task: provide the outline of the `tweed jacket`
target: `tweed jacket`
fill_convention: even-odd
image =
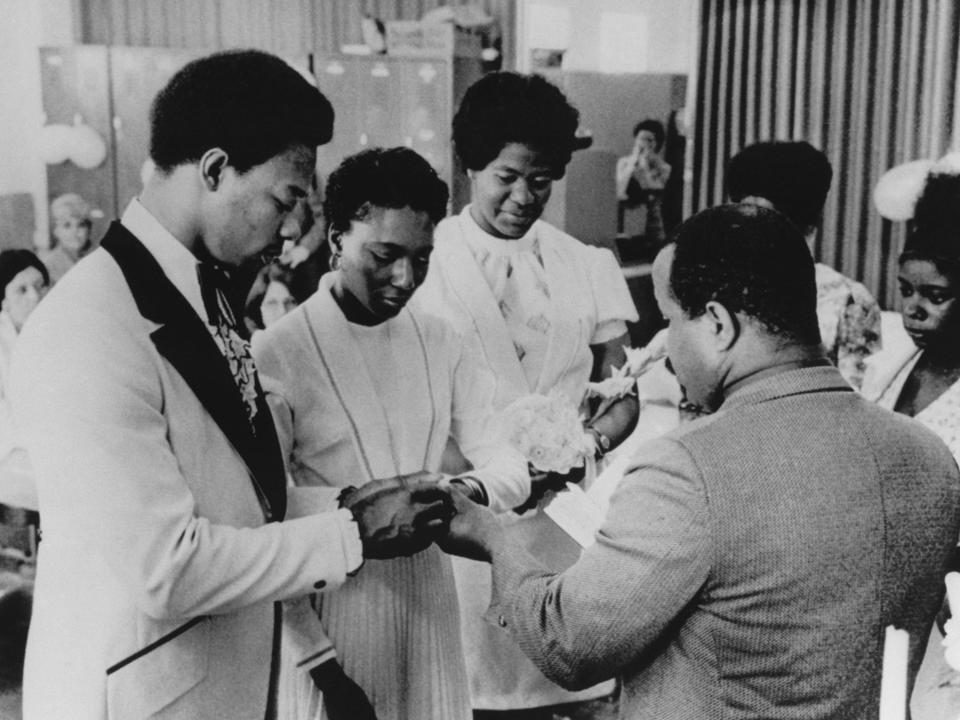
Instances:
[[[714,718],[873,718],[877,717],[884,628],[891,623],[910,632],[910,680],[915,676],[931,623],[943,597],[942,577],[960,526],[960,474],[949,452],[935,436],[916,422],[876,407],[853,392],[832,366],[788,370],[746,383],[729,394],[720,411],[639,448],[591,548],[568,571],[554,576],[512,548],[497,551],[493,560],[494,596],[488,617],[509,632],[550,678],[574,688],[611,676],[622,677],[621,717],[630,719],[683,720]]]
[[[98,249],[72,269],[38,307],[22,331],[14,355],[11,381],[14,411],[34,463],[43,529],[24,679],[24,716],[27,720],[55,718],[221,718],[262,720],[268,705],[276,602],[342,583],[350,570],[342,547],[357,530],[337,512],[293,518],[336,503],[330,493],[286,492],[282,458],[264,399],[252,428],[233,377],[204,323],[146,247],[122,225],[115,223]]]

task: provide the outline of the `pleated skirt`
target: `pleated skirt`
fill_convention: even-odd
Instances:
[[[335,591],[320,594],[317,604],[320,619],[337,652],[337,657],[347,674],[363,689],[372,702],[379,720],[471,720],[468,684],[461,641],[457,597],[450,559],[434,546],[415,556],[385,561],[367,560],[359,573]],[[288,720],[317,720],[325,717],[321,695],[306,672],[297,672],[285,661],[281,677],[281,705]]]

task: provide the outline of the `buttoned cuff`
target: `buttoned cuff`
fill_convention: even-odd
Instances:
[[[532,556],[516,544],[507,542],[494,550],[491,560],[492,587],[490,604],[483,618],[489,623],[510,633],[515,619],[512,614],[512,609],[515,605],[514,596],[523,579],[532,575],[550,575],[549,571]]]
[[[344,508],[336,510],[338,521],[341,525],[342,548],[348,575],[353,575],[358,572],[364,561],[362,543],[358,525],[351,512]]]

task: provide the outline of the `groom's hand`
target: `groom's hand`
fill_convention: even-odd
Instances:
[[[454,511],[452,499],[447,491],[437,485],[441,475],[423,472],[398,477],[375,480],[359,488],[347,491],[341,499],[341,506],[349,510],[357,522],[365,558],[382,559],[412,555],[425,549],[445,532]]]

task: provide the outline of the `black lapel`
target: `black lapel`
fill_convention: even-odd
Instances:
[[[255,421],[257,436],[250,428],[242,398],[226,361],[213,340],[206,326],[189,303],[164,274],[159,264],[142,243],[120,223],[113,222],[100,245],[115,259],[122,271],[140,312],[145,318],[162,325],[150,335],[159,352],[175,367],[248,466],[254,486],[268,520],[282,520],[286,507],[286,481],[279,445],[271,416],[258,384],[258,411]]]

